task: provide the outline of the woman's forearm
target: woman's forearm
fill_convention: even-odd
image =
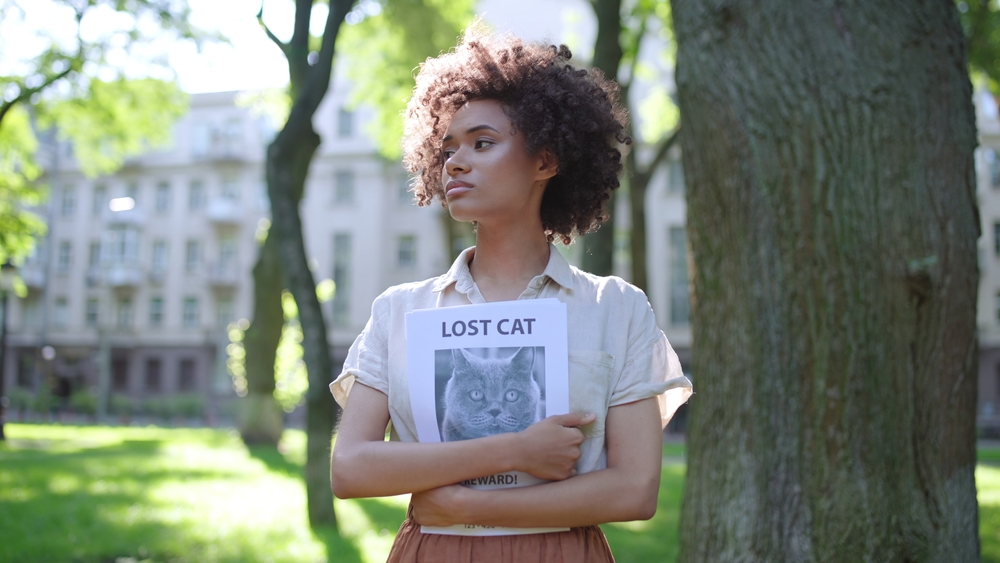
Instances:
[[[512,470],[524,471],[542,479],[555,480],[564,479],[575,473],[573,467],[580,454],[579,446],[583,440],[583,434],[576,426],[593,422],[593,415],[573,414],[550,417],[521,432],[503,434],[470,440],[442,443],[405,443],[384,441],[384,433],[388,419],[387,397],[381,392],[359,384],[353,389],[343,416],[331,460],[331,485],[336,496],[343,498],[383,496],[419,492],[456,483],[464,480]]]
[[[463,480],[513,469],[508,454],[512,435],[500,435],[474,440],[443,443],[411,443],[376,441],[356,443],[346,447],[335,447],[332,459],[332,481],[334,494],[340,498],[371,497],[412,493],[459,482]]]
[[[419,524],[438,526],[461,524],[513,527],[568,527],[651,518],[655,511],[661,470],[661,438],[658,406],[653,398],[609,409],[606,428],[607,468],[563,480],[530,487],[483,491],[454,486],[424,491],[413,495],[412,500],[414,518]]]
[[[609,468],[577,476],[566,480],[528,487],[487,491],[465,489],[456,503],[458,509],[456,517],[461,523],[508,527],[577,527],[617,521],[643,520],[651,518],[655,512],[660,472],[637,480],[637,476],[619,468]]]

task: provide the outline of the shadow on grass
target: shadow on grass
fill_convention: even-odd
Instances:
[[[671,562],[676,560],[678,553],[678,531],[680,510],[683,493],[685,466],[680,463],[670,463],[663,466],[657,504],[657,514],[648,521],[605,524],[601,526],[606,536],[617,563],[644,563],[650,561]]]
[[[326,546],[327,558],[329,563],[363,563],[362,554],[358,547],[350,539],[342,537],[338,531],[331,527],[318,527],[312,529],[313,536]]]
[[[118,444],[67,452],[48,452],[43,449],[21,450],[9,448],[2,452],[0,506],[0,561],[113,561],[121,556],[144,559],[153,554],[162,559],[176,559],[184,555],[168,547],[173,529],[158,522],[135,519],[125,528],[114,517],[148,504],[147,490],[163,480],[187,480],[226,477],[228,472],[167,470],[145,466],[140,460],[153,458],[162,445],[159,441],[129,441]],[[39,533],[44,530],[60,531],[56,533]]]
[[[295,478],[301,478],[303,469],[302,465],[290,461],[273,446],[261,445],[252,445],[247,448],[251,457],[260,461],[271,471]]]

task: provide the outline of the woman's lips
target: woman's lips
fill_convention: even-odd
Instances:
[[[473,186],[466,182],[455,180],[451,180],[446,185],[446,197],[456,194],[463,193],[470,190]]]

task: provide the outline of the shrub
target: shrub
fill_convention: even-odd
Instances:
[[[71,396],[69,400],[70,409],[79,414],[92,415],[96,414],[97,408],[97,398],[88,388],[74,392]]]

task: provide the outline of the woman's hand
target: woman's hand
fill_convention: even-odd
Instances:
[[[460,498],[469,491],[460,485],[450,485],[411,494],[412,519],[420,525],[444,527],[462,523],[460,519]]]
[[[580,446],[584,439],[583,432],[577,427],[592,423],[596,417],[593,413],[571,414],[551,416],[531,426],[517,434],[517,444],[515,468],[542,479],[551,480],[562,480],[575,475],[574,465],[581,455]]]

